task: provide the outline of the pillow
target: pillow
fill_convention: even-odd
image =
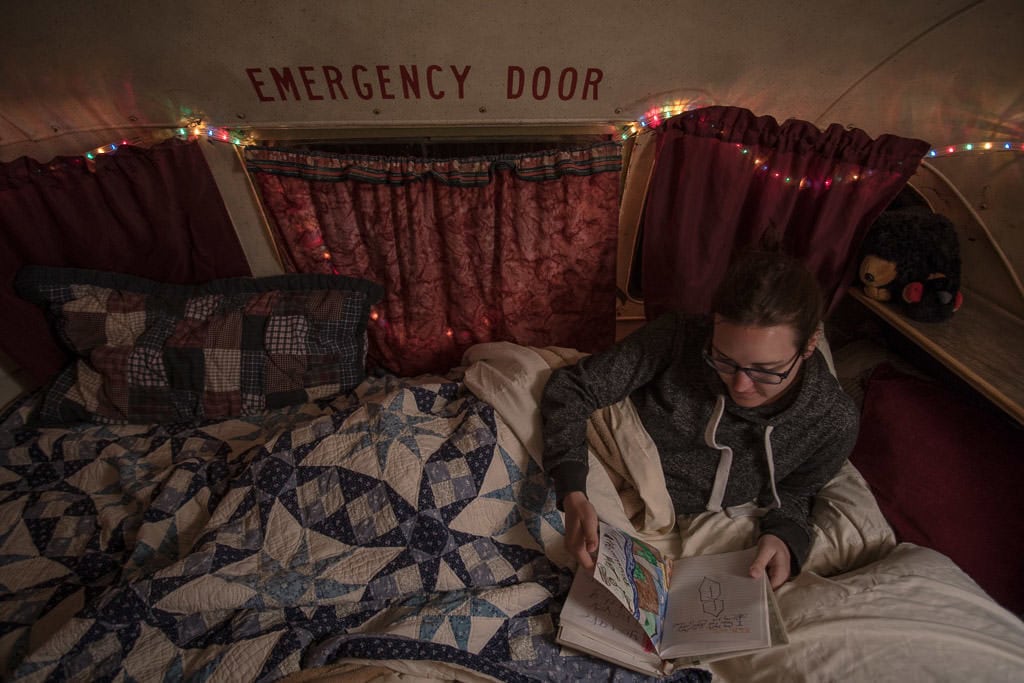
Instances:
[[[897,540],[929,547],[950,557],[996,600],[1019,615],[1024,610],[1024,520],[1019,505],[1020,485],[1024,478],[1024,430],[992,412],[973,405],[942,384],[901,373],[886,362],[876,367],[867,383],[859,437],[850,459],[872,487],[880,508],[896,532]]]
[[[260,278],[229,278],[195,286],[165,284],[129,275],[77,269],[30,266],[20,270],[15,285],[20,295],[44,308],[59,337],[76,358],[45,391],[32,422],[39,425],[57,425],[80,421],[107,423],[165,423],[258,414],[263,411],[351,390],[365,377],[366,329],[370,306],[381,299],[384,290],[373,282],[346,277],[315,274],[293,274]]]

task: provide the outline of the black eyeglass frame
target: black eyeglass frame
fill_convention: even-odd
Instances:
[[[777,372],[756,368],[740,366],[734,362],[725,358],[712,358],[710,351],[712,347],[709,341],[708,346],[702,350],[702,356],[707,365],[716,371],[730,375],[740,371],[744,372],[752,381],[763,384],[776,385],[782,384],[793,371],[802,354],[799,349],[787,369],[782,372]],[[762,378],[755,377],[752,373],[758,373]],[[763,377],[766,375],[772,378]]]

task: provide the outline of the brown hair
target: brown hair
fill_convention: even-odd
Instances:
[[[712,311],[733,324],[762,326],[791,325],[798,335],[798,349],[804,349],[817,329],[823,314],[823,298],[817,279],[796,259],[778,252],[753,251],[743,254],[731,265],[715,293],[712,302]]]

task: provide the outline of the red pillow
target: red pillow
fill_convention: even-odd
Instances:
[[[950,557],[999,603],[1017,614],[1024,613],[1024,517],[1021,502],[1021,487],[1024,482],[1024,429],[997,415],[972,405],[945,386],[906,375],[884,362],[873,371],[866,389],[859,438],[850,459],[868,481],[882,511],[901,540],[932,548]]]

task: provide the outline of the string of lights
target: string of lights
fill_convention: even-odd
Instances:
[[[666,120],[675,116],[703,105],[694,100],[684,101],[676,101],[662,106],[651,108],[635,120],[621,127],[620,137],[624,140],[637,135],[646,130],[657,128]],[[243,147],[255,144],[255,140],[249,131],[212,126],[197,119],[175,129],[176,136],[183,139],[197,139],[201,137],[220,142],[224,142]],[[927,152],[926,157],[932,158],[963,154],[1010,151],[1015,152],[1024,152],[1024,141],[983,141],[941,145],[934,147]],[[120,147],[137,143],[123,139],[88,151],[83,155],[91,161],[100,155],[114,152]]]
[[[242,130],[211,126],[197,120],[193,120],[184,125],[173,129],[175,136],[182,139],[191,140],[203,137],[213,141],[229,143],[241,147],[255,144],[255,138],[249,133]],[[90,161],[101,155],[112,153],[122,147],[140,144],[140,139],[131,140],[121,139],[121,141],[109,143],[86,152],[83,156]]]
[[[657,128],[665,121],[670,118],[705,105],[694,100],[686,101],[677,100],[659,107],[655,107],[648,110],[636,120],[624,125],[621,129],[620,134],[621,139],[625,140],[641,133],[646,130]],[[983,141],[941,145],[931,149],[926,153],[926,157],[933,158],[969,153],[999,152],[1004,151],[1024,152],[1024,141]]]
[[[255,140],[251,134],[243,130],[210,126],[197,120],[177,129],[178,137],[189,139],[196,139],[204,136],[208,139],[244,147],[255,144]]]

